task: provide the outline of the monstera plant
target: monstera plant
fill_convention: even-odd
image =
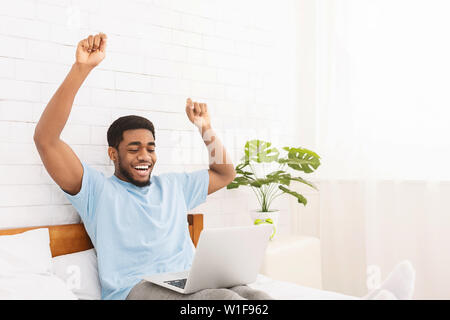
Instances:
[[[244,150],[244,155],[241,159],[241,163],[236,166],[236,177],[227,187],[227,189],[235,189],[245,185],[249,187],[254,191],[261,209],[257,211],[262,214],[278,210],[270,210],[270,206],[275,199],[284,194],[290,195],[296,198],[298,202],[306,206],[307,200],[304,196],[290,189],[291,182],[297,181],[317,190],[315,185],[299,176],[293,176],[290,172],[286,171],[288,168],[308,174],[313,172],[320,166],[320,157],[314,152],[304,148],[284,147],[285,154],[281,156],[280,151],[269,142],[258,140],[251,140],[246,142]],[[259,173],[261,167],[265,168],[277,166],[276,171]],[[264,222],[273,223],[271,219],[264,219],[264,214],[262,218],[255,220],[255,225]]]

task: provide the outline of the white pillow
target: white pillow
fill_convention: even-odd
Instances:
[[[97,259],[95,249],[90,249],[88,250],[71,254],[63,255],[53,258],[53,270],[54,274],[64,281],[69,289],[80,299],[85,300],[101,300],[101,287],[98,274]]]
[[[77,297],[68,289],[63,281],[57,277],[51,274],[44,275],[38,274],[16,273],[18,274],[4,275],[0,275],[0,300],[77,300]]]
[[[24,273],[35,274],[50,274],[52,270],[52,257],[50,247],[50,240],[48,228],[40,228],[13,235],[0,236],[0,275]]]

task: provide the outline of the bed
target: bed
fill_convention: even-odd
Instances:
[[[67,276],[62,271],[54,275],[33,274],[29,272],[11,274],[5,273],[0,259],[0,298],[32,298],[40,299],[44,297],[52,299],[80,299],[87,300],[99,298],[99,284],[96,263],[95,250],[89,237],[82,223],[62,225],[30,227],[0,230],[0,240],[4,236],[20,235],[32,230],[43,230],[48,229],[48,235],[53,268],[67,271],[68,268],[76,265],[75,261],[80,261],[79,259],[85,259],[82,266],[84,274],[89,274],[83,278],[84,284],[73,283],[73,277]],[[319,299],[346,300],[358,298],[333,292],[300,286],[292,283],[274,280],[260,273],[256,281],[248,286],[256,289],[263,290],[276,299]],[[187,214],[188,227],[193,244],[196,246],[203,227],[203,213]],[[12,288],[9,292],[13,291],[18,287],[24,288],[20,293],[26,292],[27,296],[17,295],[2,296],[1,286],[5,288]],[[49,279],[54,282],[54,290],[43,295],[36,293],[44,287],[51,288]],[[55,295],[56,291],[65,293],[61,289],[62,284],[71,289],[74,295],[67,294]],[[30,278],[35,285],[31,290],[25,291],[30,285]],[[37,296],[32,296],[34,291]]]

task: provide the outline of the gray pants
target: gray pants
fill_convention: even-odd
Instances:
[[[242,286],[237,286],[227,289],[206,289],[190,294],[182,294],[143,280],[132,288],[126,299],[129,300],[274,300],[269,295],[262,291],[256,290],[244,285]]]

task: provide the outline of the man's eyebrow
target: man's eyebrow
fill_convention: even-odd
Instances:
[[[141,144],[141,142],[137,141],[132,141],[134,142],[129,142],[131,143],[127,144],[127,146],[136,145],[140,146]],[[156,142],[148,142],[148,144],[146,145],[151,146],[156,146],[155,143]]]

